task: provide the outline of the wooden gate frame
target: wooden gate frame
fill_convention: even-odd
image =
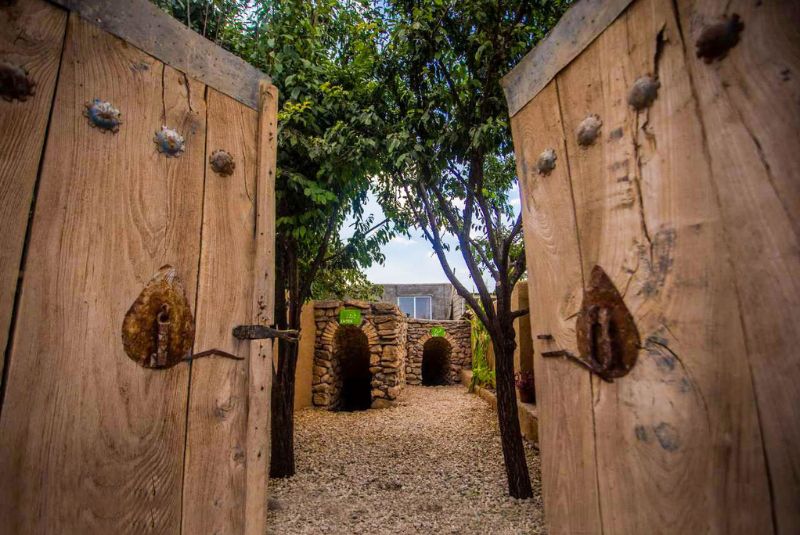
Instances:
[[[732,306],[705,312],[722,314],[736,335],[733,344],[739,354],[735,369],[729,361],[714,361],[705,373],[736,375],[740,389],[732,392],[730,377],[721,394],[709,380],[709,406],[721,413],[724,401],[737,409],[727,421],[748,437],[725,438],[711,444],[716,450],[733,449],[737,455],[734,475],[713,474],[731,483],[729,495],[711,498],[730,501],[726,510],[706,513],[705,523],[710,530],[796,532],[800,527],[800,511],[796,506],[800,491],[800,429],[796,424],[800,399],[797,351],[800,335],[797,328],[800,270],[798,258],[797,192],[798,162],[792,143],[798,127],[795,100],[799,42],[790,21],[799,13],[790,2],[766,4],[713,0],[679,0],[657,5],[666,22],[661,28],[642,28],[639,20],[620,21],[634,11],[641,15],[648,7],[643,0],[580,0],[564,14],[558,25],[502,80],[514,137],[523,213],[560,232],[560,239],[577,232],[574,185],[590,177],[576,175],[571,165],[581,157],[568,150],[577,122],[565,123],[561,72],[568,72],[607,30],[620,23],[640,32],[651,32],[658,61],[660,47],[679,46],[686,103],[692,114],[691,135],[696,141],[696,154],[684,149],[681,157],[702,160],[699,171],[716,198],[708,207],[719,218],[724,247],[720,247],[719,270],[725,274],[723,293]],[[571,394],[555,400],[538,399],[551,413],[541,419],[552,426],[544,434],[553,436],[556,422],[561,421],[559,440],[570,440],[584,448],[571,464],[564,451],[549,453],[543,448],[543,483],[548,522],[554,531],[620,531],[636,517],[637,504],[602,493],[601,477],[609,467],[599,465],[595,436],[617,434],[594,411],[606,387],[583,370],[558,366],[560,388]],[[739,43],[718,63],[704,64],[696,49],[702,33],[724,15],[730,19],[735,12],[745,25]],[[573,213],[560,213],[536,199],[527,201],[536,208],[525,207],[526,185],[538,181],[542,183],[539,193],[573,195]],[[531,316],[534,332],[547,337],[563,328],[557,347],[575,351],[567,320]],[[702,484],[694,472],[685,479],[682,504],[673,497],[661,500],[661,509],[687,517],[682,508]],[[545,177],[536,177],[536,157],[547,146],[558,147],[560,169]],[[545,340],[535,340],[537,365],[549,371],[556,369],[557,363],[541,364],[541,351],[554,348]],[[617,489],[634,486],[636,476],[617,473]],[[640,516],[653,524],[639,529],[665,529],[663,524],[656,525],[657,511]],[[636,427],[634,441],[652,440],[646,428]],[[533,247],[526,247],[530,269],[534,269]],[[570,306],[580,302],[580,294],[568,294]],[[663,82],[658,99],[674,89]],[[674,445],[667,439],[661,447],[668,450]],[[573,285],[566,283],[556,291],[570,290]],[[638,453],[618,450],[619,457]],[[567,247],[572,254],[576,246],[571,241]],[[605,505],[613,514],[601,514]],[[695,511],[694,522],[703,517]]]
[[[47,0],[134,46],[143,52],[258,112],[255,220],[255,260],[252,312],[253,323],[270,326],[273,322],[274,288],[275,199],[274,194],[277,153],[277,124],[278,92],[268,76],[238,57],[209,41],[168,15],[146,0]],[[25,159],[13,175],[15,190],[9,195],[16,209],[0,221],[4,228],[12,222],[4,240],[18,260],[18,268],[10,262],[2,266],[4,273],[0,304],[0,326],[4,351],[0,359],[0,372],[3,376],[0,403],[1,412],[8,374],[6,359],[12,343],[28,240],[33,219],[27,215],[36,201],[36,191],[44,157],[48,126],[53,114],[58,74],[41,106],[48,105],[46,124],[39,125],[30,136],[39,135],[38,144],[17,152],[14,157]],[[270,454],[270,403],[272,372],[272,341],[255,340],[250,343],[248,363],[248,393],[246,417],[246,466],[244,508],[244,534],[260,535],[266,532],[268,470]],[[66,15],[61,23],[65,44],[68,23]],[[61,58],[57,58],[56,73],[61,69]],[[16,290],[12,287],[8,281],[16,282]],[[258,192],[258,184],[265,190]]]

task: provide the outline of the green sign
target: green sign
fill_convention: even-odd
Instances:
[[[442,327],[432,327],[430,333],[432,337],[444,337],[445,335],[445,329]]]
[[[339,314],[339,323],[342,325],[361,325],[361,311],[357,309],[342,309]]]

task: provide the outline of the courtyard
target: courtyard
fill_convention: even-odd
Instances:
[[[496,415],[485,401],[467,392],[463,385],[430,387],[409,385],[403,390],[394,406],[388,409],[346,412],[338,412],[309,408],[296,413],[295,446],[297,469],[295,477],[270,480],[268,524],[271,533],[309,534],[314,533],[342,534],[349,533],[381,534],[398,533],[519,534],[544,533],[538,451],[526,441],[525,446],[535,497],[530,500],[516,500],[508,496]]]

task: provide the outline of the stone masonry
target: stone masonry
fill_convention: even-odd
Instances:
[[[366,336],[370,354],[371,391],[372,407],[379,408],[391,406],[405,384],[420,384],[424,343],[432,338],[431,327],[442,327],[445,331],[444,338],[450,346],[448,383],[458,383],[461,368],[471,366],[470,322],[459,320],[420,320],[405,317],[396,305],[390,303],[349,300],[327,300],[314,302],[314,316],[316,327],[312,378],[313,406],[335,410],[339,408],[342,384],[336,334],[340,330],[339,313],[344,308],[361,310],[361,324],[357,326]]]
[[[412,319],[408,317],[407,321],[408,327],[406,345],[407,349],[406,366],[406,376],[407,384],[421,384],[422,374],[423,349],[426,342],[432,338],[431,331],[432,327],[443,327],[445,331],[445,338],[449,343],[451,348],[450,357],[450,369],[449,384],[459,383],[461,368],[471,368],[471,352],[470,325],[468,321],[460,320],[445,321]]]
[[[349,300],[343,301],[329,300],[315,302],[316,335],[312,381],[312,401],[315,406],[336,410],[339,404],[341,381],[339,377],[339,358],[336,345],[336,334],[339,328],[339,312],[344,308],[352,308],[361,310],[362,321],[360,327],[367,338],[370,352],[370,372],[372,376],[372,407],[377,408],[391,405],[396,398],[405,382],[405,353],[406,325],[405,318],[396,305],[385,303],[371,303],[363,301]]]

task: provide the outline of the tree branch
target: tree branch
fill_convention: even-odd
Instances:
[[[323,264],[325,264],[335,259],[340,256],[346,252],[349,245],[353,239],[352,237],[348,240],[348,244],[342,247],[337,251],[333,253],[329,256],[325,258]],[[387,217],[382,221],[374,225],[363,233],[361,237],[365,237],[379,228],[389,223],[390,219]]]
[[[459,227],[455,218],[448,217],[449,208],[449,204],[438,187],[432,186],[431,188],[434,193],[441,208],[451,225],[451,231],[457,238],[461,247],[463,256],[479,289],[479,294],[490,293],[483,280],[480,276],[480,271],[473,255],[472,247],[470,247],[469,238],[469,234],[470,228],[465,226]],[[430,202],[426,192],[422,188],[423,201]]]
[[[423,205],[432,237],[431,243],[443,269],[448,279],[456,288],[458,292],[467,302],[475,312],[481,322],[485,325],[490,325],[489,316],[484,308],[482,309],[472,294],[461,282],[455,275],[444,253],[441,236],[438,230],[438,225],[427,195],[423,187],[418,185],[417,189]],[[479,276],[478,280],[483,284],[482,280]],[[484,301],[483,296],[481,293],[481,301]],[[426,230],[426,235],[431,236],[429,235]]]
[[[337,207],[332,210],[327,222],[326,229],[315,256],[304,275],[302,282],[299,286],[300,293],[300,297],[303,301],[310,292],[311,285],[319,270],[325,262],[325,258],[330,242],[338,215],[339,208]]]

